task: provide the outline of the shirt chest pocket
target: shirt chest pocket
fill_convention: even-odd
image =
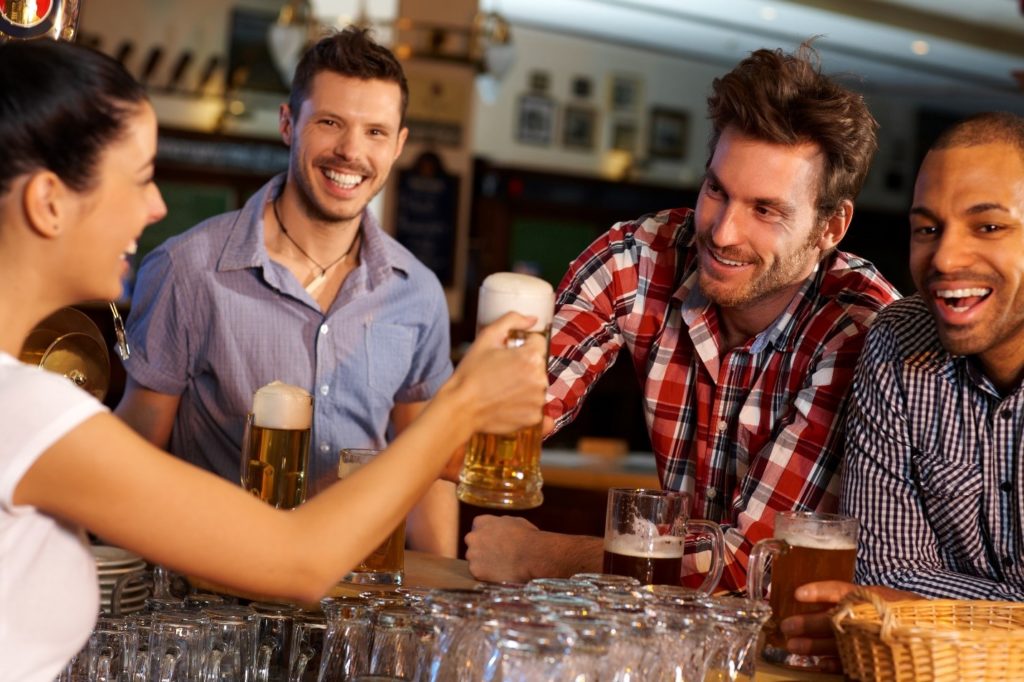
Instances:
[[[981,528],[981,515],[983,504],[983,473],[979,462],[945,459],[932,453],[918,452],[914,460],[914,477],[931,526],[938,537],[940,546],[959,548],[974,546]],[[972,557],[964,556],[957,559],[970,562]],[[963,542],[970,537],[972,542]]]
[[[370,323],[367,328],[365,337],[368,373],[367,382],[375,397],[389,402],[393,401],[394,397],[407,382],[411,367],[415,343],[414,330],[401,325],[378,323]]]

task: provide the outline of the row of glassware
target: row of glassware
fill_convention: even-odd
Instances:
[[[219,595],[195,594],[182,599],[149,599],[143,612],[119,617],[102,614],[89,641],[58,679],[62,682],[206,682],[346,682],[372,675],[417,682],[638,682],[730,680],[752,677],[757,637],[771,610],[762,602],[735,597],[710,597],[698,591],[672,586],[641,586],[634,578],[583,573],[570,579],[543,579],[520,585],[485,585],[469,590],[400,588],[395,591],[322,599],[319,611],[306,611],[287,604],[264,603],[236,604]]]

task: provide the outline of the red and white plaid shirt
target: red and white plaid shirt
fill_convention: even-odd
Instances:
[[[868,261],[837,251],[821,262],[782,314],[769,327],[742,346],[721,354],[718,310],[699,290],[692,210],[674,209],[615,225],[572,263],[559,288],[552,331],[547,413],[556,419],[558,429],[573,419],[590,389],[626,346],[643,390],[645,413],[662,487],[689,492],[693,497],[692,516],[722,523],[726,538],[726,565],[722,587],[744,587],[748,555],[754,543],[772,535],[774,512],[793,509],[835,512],[837,504],[845,400],[867,329],[879,310],[900,296]],[[692,572],[700,562],[689,554],[683,572]]]

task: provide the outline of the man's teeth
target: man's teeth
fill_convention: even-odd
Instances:
[[[962,288],[958,289],[938,290],[935,292],[937,297],[944,298],[964,298],[974,296],[985,296],[992,292],[990,288]]]
[[[324,173],[331,181],[347,189],[354,187],[363,181],[363,176],[354,174],[342,173],[330,170],[325,170]]]
[[[934,295],[938,298],[953,311],[959,313],[965,312],[985,298],[993,291],[989,288],[961,288],[955,289],[936,290]]]
[[[712,256],[718,261],[724,264],[731,266],[742,266],[746,264],[742,262],[733,261],[720,256],[712,252]]]
[[[128,256],[134,255],[137,251],[137,241],[132,241],[124,252]]]

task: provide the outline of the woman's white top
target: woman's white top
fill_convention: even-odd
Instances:
[[[99,592],[95,562],[82,529],[64,523],[29,506],[15,506],[12,502],[14,491],[22,477],[44,451],[86,419],[106,409],[100,402],[61,376],[22,363],[0,351],[0,682],[51,682],[71,657],[85,644],[94,625],[99,607]]]

